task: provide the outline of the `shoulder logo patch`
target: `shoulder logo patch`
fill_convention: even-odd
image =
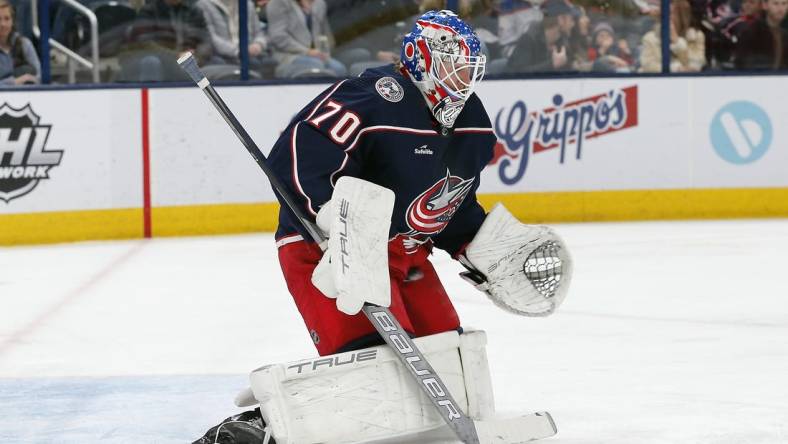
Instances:
[[[394,102],[395,103],[401,101],[404,96],[404,89],[393,77],[383,77],[376,82],[375,87],[378,93],[385,99],[390,102]]]

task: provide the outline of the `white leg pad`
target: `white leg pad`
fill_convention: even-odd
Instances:
[[[415,381],[388,347],[380,346],[303,361],[269,365],[253,371],[250,378],[254,398],[259,402],[263,416],[278,444],[339,443],[351,443],[403,437],[441,427],[445,424],[429,400],[419,388]],[[459,335],[455,332],[447,332],[414,340],[442,379],[462,409],[475,420],[491,418],[494,413],[492,387],[485,349],[486,335],[480,330]],[[236,401],[249,405],[248,392],[242,393]]]
[[[469,331],[459,336],[459,349],[467,399],[468,407],[466,414],[476,421],[491,418],[495,415],[494,399],[490,373],[486,352],[487,337],[485,331]]]

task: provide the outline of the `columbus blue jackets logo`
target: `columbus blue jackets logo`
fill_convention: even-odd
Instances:
[[[59,165],[64,151],[54,150],[46,150],[46,145],[52,125],[39,125],[40,118],[32,109],[29,104],[20,109],[16,109],[4,103],[0,108],[0,200],[7,203],[14,199],[28,194],[37,186],[40,181],[49,179],[49,173],[52,168]]]
[[[413,201],[408,208],[406,218],[408,226],[414,231],[408,235],[421,234],[434,234],[442,231],[454,215],[473,186],[474,179],[464,179],[453,175],[447,170],[447,176],[437,182]]]
[[[404,96],[404,90],[400,84],[392,77],[382,77],[376,82],[375,87],[378,93],[386,100],[392,102],[400,102]]]

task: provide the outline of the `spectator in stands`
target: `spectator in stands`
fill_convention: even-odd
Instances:
[[[574,0],[577,5],[584,7],[590,17],[594,20],[604,17],[610,18],[613,17],[629,20],[645,15],[659,15],[659,1],[655,0]]]
[[[239,23],[238,0],[198,0],[195,5],[203,12],[213,47],[213,58],[223,63],[240,64],[239,39]],[[248,8],[247,26],[249,39],[248,49],[251,67],[261,63],[267,46],[267,41],[261,29],[260,22],[257,17],[252,0],[247,0]]]
[[[15,17],[14,7],[6,0],[0,0],[0,84],[4,86],[40,83],[40,62],[31,41],[15,31],[14,21]]]
[[[643,35],[649,31],[660,21],[659,0],[573,0],[573,2],[583,9],[590,19],[592,26],[601,21],[607,22],[614,28],[618,41],[627,41],[626,45],[634,50],[632,52],[637,60],[638,49],[641,44]]]
[[[538,23],[543,19],[543,14],[538,6],[541,1],[521,0],[499,0],[498,5],[498,37],[502,50],[503,57],[509,57],[520,37],[528,31],[532,24]]]
[[[758,19],[761,15],[761,0],[742,0],[740,6],[740,13],[733,16],[721,23],[722,27],[722,32],[730,37],[732,41],[736,42],[742,31],[750,24]]]
[[[132,81],[158,81],[189,80],[177,63],[177,58],[187,52],[193,53],[199,63],[205,63],[211,58],[212,48],[204,15],[194,4],[185,0],[153,0],[141,8],[129,32],[130,43],[127,48],[131,50],[121,55],[122,75],[123,80]]]
[[[583,72],[591,70],[592,63],[588,58],[589,50],[592,43],[592,33],[590,27],[590,19],[582,7],[572,6],[574,21],[574,25],[568,33],[567,42],[567,54],[569,61],[569,69]]]
[[[732,6],[731,5],[731,0],[708,0],[706,3],[706,8],[704,15],[704,20],[708,21],[711,25],[717,26],[725,20],[736,15]]]
[[[31,1],[27,0],[10,0],[10,4],[14,8],[15,30],[21,34],[31,40],[34,38],[31,14]],[[50,12],[55,7],[50,1]]]
[[[213,55],[210,63],[238,66],[240,65],[238,0],[198,0],[196,5],[204,14],[213,47]],[[273,67],[275,63],[267,53],[268,44],[256,12],[253,0],[247,0],[248,14],[247,25],[249,42],[248,47],[249,63],[250,69],[269,77],[273,75]],[[271,69],[270,74],[268,69],[269,65]]]
[[[266,11],[266,7],[270,0],[255,0],[255,13],[263,26],[263,30],[267,30],[268,22]]]
[[[266,7],[269,26],[269,36],[274,58],[279,64],[276,69],[276,76],[281,78],[296,77],[312,73],[342,77],[347,75],[347,69],[342,63],[331,57],[330,50],[335,44],[326,13],[328,9],[324,0],[270,0]]]
[[[592,35],[593,44],[589,51],[589,60],[593,62],[593,70],[605,72],[630,72],[632,66],[634,61],[625,40],[617,41],[615,32],[612,26],[606,22],[600,22],[594,28]]]
[[[706,46],[706,55],[710,68],[715,69],[725,65],[726,61],[732,58],[732,43],[725,37],[721,33],[724,23],[736,17],[736,10],[741,0],[690,0],[692,6],[693,26],[701,30],[704,34]],[[727,44],[728,48],[724,48]]]
[[[581,11],[568,0],[547,0],[542,5],[543,15],[548,15],[553,14],[557,19],[563,40],[568,39],[575,28],[577,23],[576,19],[580,17]]]
[[[761,0],[742,0],[740,7],[740,13],[724,19],[718,25],[713,28],[712,37],[714,42],[714,46],[711,51],[715,65],[724,68],[733,68],[734,52],[744,30],[760,17],[761,13]]]
[[[671,55],[670,66],[670,72],[698,72],[706,65],[705,48],[705,38],[703,33],[690,25],[691,19],[691,8],[689,0],[672,0],[670,11],[670,51]],[[662,60],[661,37],[660,27],[658,23],[654,28],[643,36],[640,58],[641,72],[660,72]]]
[[[735,65],[737,69],[761,70],[784,69],[788,66],[788,38],[785,30],[780,25],[785,20],[788,9],[788,0],[763,0],[762,5],[763,11],[760,18],[751,23],[747,28],[742,31],[741,36],[737,44],[735,54]]]
[[[565,0],[548,0],[542,7],[544,17],[541,23],[532,24],[528,31],[520,38],[507,62],[506,72],[511,73],[534,72],[544,72],[560,70],[566,70],[569,66],[569,60],[567,55],[566,34],[574,27],[573,8]]]

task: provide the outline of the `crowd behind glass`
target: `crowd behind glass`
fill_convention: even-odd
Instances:
[[[248,55],[248,76],[252,79],[285,79],[356,76],[368,68],[399,61],[399,42],[422,11],[447,8],[446,0],[247,0],[248,20],[242,24],[239,19],[239,0],[79,0],[98,17],[101,82],[154,82],[187,80],[175,61],[185,50],[193,52],[211,80],[239,80],[242,51]],[[662,3],[658,0],[460,0],[453,3],[459,15],[475,28],[487,57],[487,76],[555,72],[641,73],[662,72]],[[671,0],[668,13],[670,72],[691,72],[729,70],[763,71],[785,69],[788,65],[788,0]],[[0,82],[4,87],[41,82],[40,44],[32,30],[31,0],[0,0]],[[86,58],[90,55],[90,28],[85,17],[57,0],[49,0],[50,37]],[[49,57],[52,83],[66,83],[67,56],[52,48]],[[84,69],[75,77],[78,82],[93,81]],[[247,31],[247,46],[239,47],[242,25]]]

